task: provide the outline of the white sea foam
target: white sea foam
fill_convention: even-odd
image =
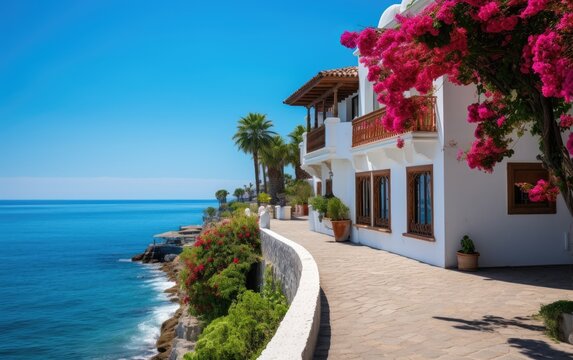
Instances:
[[[148,359],[156,353],[156,342],[160,335],[160,330],[162,323],[170,318],[176,311],[179,307],[179,304],[170,302],[167,295],[164,291],[174,286],[176,283],[168,280],[164,273],[159,268],[159,266],[150,266],[150,278],[143,281],[144,285],[151,288],[157,293],[156,300],[160,300],[160,304],[151,311],[149,315],[145,320],[138,324],[136,333],[131,339],[127,347],[132,350],[141,349],[142,353],[129,359],[131,360]]]
[[[130,259],[118,259],[118,262],[132,262],[132,260]]]

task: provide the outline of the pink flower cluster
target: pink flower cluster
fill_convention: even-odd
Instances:
[[[563,44],[563,39],[560,34],[553,30],[549,30],[544,33],[539,35],[531,35],[528,40],[528,45],[524,49],[523,56],[527,65],[531,64],[534,73],[538,74],[542,83],[542,91],[544,96],[549,97],[553,97],[564,98],[568,101],[573,100],[573,61],[564,55],[565,48]]]
[[[563,129],[569,129],[572,125],[573,127],[573,116],[566,114],[562,114],[560,117],[560,121],[559,126]]]
[[[340,41],[342,45],[348,48],[356,48],[356,44],[358,37],[359,34],[357,32],[353,32],[345,31],[341,36]]]
[[[547,3],[548,5],[549,0],[528,0],[528,2],[527,6],[521,14],[520,17],[522,18],[526,18],[531,17],[546,9]]]
[[[492,1],[479,8],[478,17],[481,20],[485,22],[487,21],[494,16],[498,15],[500,11],[498,3],[496,1]]]
[[[537,181],[536,186],[532,186],[528,184],[530,186],[522,186],[521,189],[528,194],[529,199],[533,202],[542,202],[546,201],[555,202],[559,193],[559,189],[548,181],[541,179]]]
[[[501,161],[506,154],[507,150],[506,146],[497,145],[491,137],[486,139],[482,138],[474,141],[471,148],[466,155],[466,159],[468,166],[472,169],[478,169],[489,173],[493,172],[493,167],[497,162]]]

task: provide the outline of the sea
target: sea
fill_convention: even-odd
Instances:
[[[179,306],[169,301],[164,291],[174,285],[157,266],[131,262],[131,256],[143,252],[152,241],[154,234],[177,229],[180,225],[201,224],[203,210],[209,206],[216,206],[217,201],[188,200],[184,201],[0,201],[0,359],[7,360],[29,359],[148,359],[156,353],[155,344],[160,332],[160,325],[175,312]]]

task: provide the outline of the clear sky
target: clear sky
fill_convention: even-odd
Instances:
[[[225,188],[231,191],[254,179],[251,156],[239,152],[231,139],[238,119],[250,112],[264,113],[272,120],[278,133],[286,136],[296,124],[304,124],[305,109],[281,104],[284,99],[321,70],[357,64],[352,52],[338,44],[343,30],[355,30],[377,24],[380,14],[392,1],[385,0],[343,1],[157,1],[125,0],[39,1],[19,0],[0,2],[0,199],[170,199],[213,198],[216,189]]]

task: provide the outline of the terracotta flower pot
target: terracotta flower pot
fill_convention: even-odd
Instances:
[[[348,240],[350,234],[351,226],[351,220],[342,220],[338,221],[331,221],[333,231],[335,240],[337,242],[343,242]]]
[[[458,270],[465,271],[476,271],[478,268],[478,259],[480,254],[476,252],[477,253],[469,254],[463,253],[458,251],[457,254],[458,266]]]
[[[296,210],[295,212],[296,216],[304,216],[308,215],[308,204],[303,204],[301,205],[299,204],[296,205]]]

